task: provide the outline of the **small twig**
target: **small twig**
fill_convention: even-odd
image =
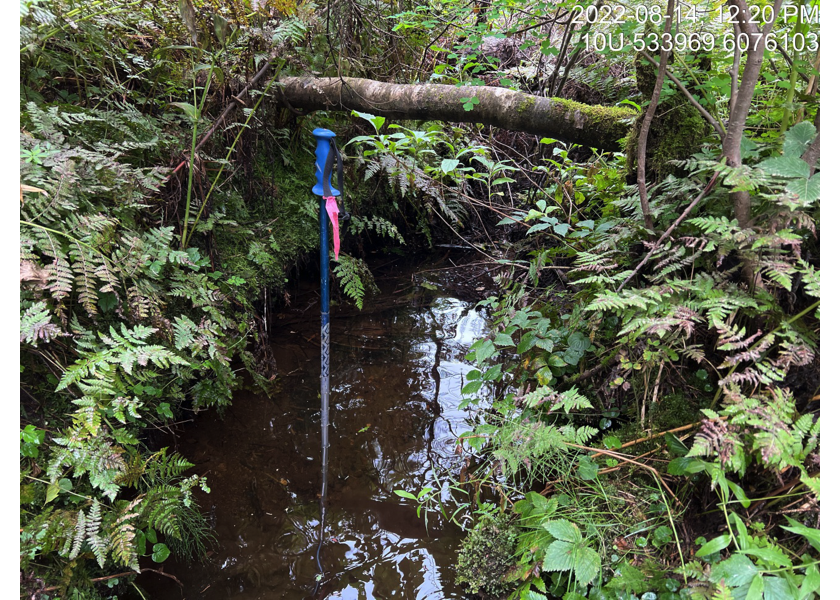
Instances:
[[[668,430],[642,438],[635,439],[620,446],[620,449],[622,449],[653,440],[666,435],[669,433],[673,434],[679,432],[688,430],[699,426],[702,422],[697,422]],[[722,416],[718,419],[722,421],[728,419],[728,416]],[[600,452],[592,456],[594,458],[600,455]]]
[[[89,579],[91,583],[95,583],[138,574],[136,571],[129,571],[112,575]],[[144,568],[140,569],[140,573],[147,572],[152,572],[169,578],[173,580],[183,589],[183,584],[176,576],[164,572],[161,566],[161,569]],[[38,591],[40,593],[58,590],[62,586],[49,586]]]
[[[648,261],[661,244],[688,215],[697,204],[711,191],[721,172],[716,171],[707,185],[701,192],[688,206],[684,211],[662,235],[653,246],[646,256],[618,288],[616,292],[620,292],[624,287],[639,271]]]
[[[196,152],[209,140],[212,135],[224,121],[227,115],[240,103],[245,105],[243,99],[251,88],[267,73],[276,56],[272,55],[266,60],[266,64],[257,72],[234,99],[235,101],[231,101],[196,145],[194,151]],[[185,159],[173,169],[172,174],[177,173],[188,161]]]
[[[613,457],[635,465],[650,471],[663,486],[677,503],[682,506],[681,502],[665,482],[660,473],[655,468],[636,461],[626,455],[608,450],[602,450],[581,445],[565,442],[566,446],[577,448],[589,452],[595,452],[597,455],[601,454]]]
[[[665,72],[668,77],[678,88],[688,100],[698,111],[705,120],[710,123],[722,141],[726,134],[724,129],[717,119],[702,106],[680,80],[674,76],[672,72],[666,68]],[[659,68],[659,64],[647,51],[643,50],[639,53],[655,66]]]

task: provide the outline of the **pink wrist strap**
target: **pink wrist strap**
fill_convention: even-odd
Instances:
[[[326,210],[333,227],[333,241],[335,258],[337,261],[340,247],[338,217],[338,209],[336,199],[333,195],[324,197]]]

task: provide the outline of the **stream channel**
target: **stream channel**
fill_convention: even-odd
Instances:
[[[312,598],[437,600],[466,598],[466,593],[455,583],[458,545],[464,533],[434,511],[418,517],[415,503],[395,495],[396,489],[416,493],[448,472],[462,468],[455,441],[468,427],[469,412],[459,410],[460,390],[471,367],[463,359],[472,343],[487,332],[486,318],[470,301],[456,299],[452,291],[432,293],[409,273],[376,282],[384,291],[360,312],[353,307],[334,308],[331,323],[331,419],[326,517],[320,559],[325,574],[318,583],[321,472],[319,374],[319,334],[316,289],[296,290],[292,306],[311,304],[308,309],[274,323],[271,339],[281,390],[271,396],[240,391],[221,419],[214,411],[202,412],[180,437],[177,449],[197,466],[193,471],[206,476],[212,492],[196,494],[214,525],[218,540],[205,564],[165,561],[164,570],[176,576],[184,587],[156,574],[143,575],[140,582],[156,599],[295,599]],[[449,513],[457,506],[444,487],[443,506]]]

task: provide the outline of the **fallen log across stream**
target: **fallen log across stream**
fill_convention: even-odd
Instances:
[[[395,119],[479,123],[552,138],[610,151],[621,150],[620,140],[626,136],[637,113],[632,108],[589,105],[559,98],[546,98],[504,88],[488,86],[459,87],[441,84],[396,84],[358,78],[336,78],[291,77],[278,79],[280,101],[290,108],[307,110],[360,111]]]

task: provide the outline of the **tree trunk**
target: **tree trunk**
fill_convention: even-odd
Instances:
[[[632,109],[588,105],[564,99],[540,97],[497,87],[460,87],[438,84],[410,85],[386,83],[356,78],[325,78],[293,77],[279,79],[281,101],[288,106],[306,110],[335,110],[368,112],[395,119],[481,123],[515,131],[555,138],[589,147],[612,151],[622,150],[619,140],[627,135],[635,114]],[[476,98],[478,103],[472,103],[472,109],[467,111],[461,98]]]

